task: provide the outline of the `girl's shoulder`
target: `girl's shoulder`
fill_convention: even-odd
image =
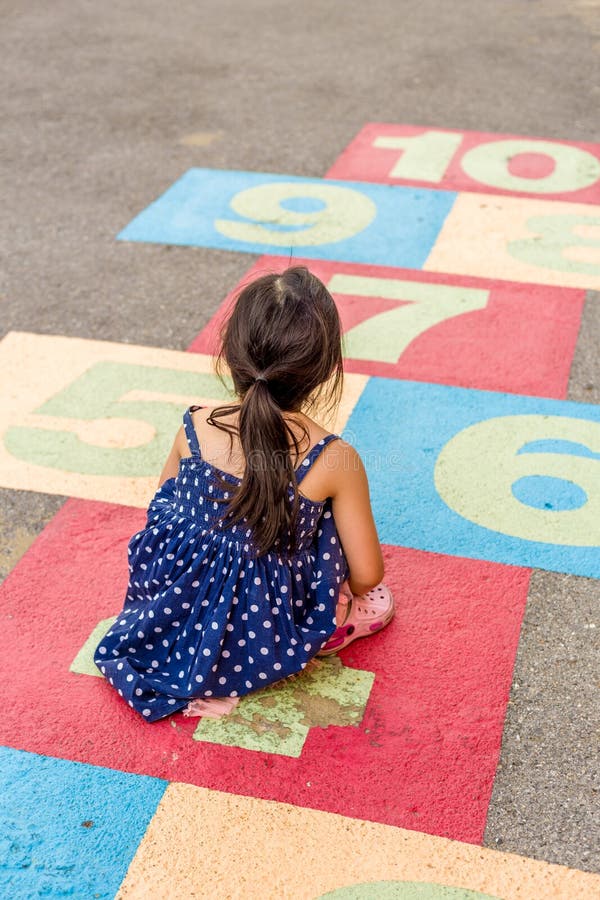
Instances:
[[[205,446],[207,450],[214,450],[216,456],[226,448],[228,454],[240,457],[240,450],[235,432],[237,425],[238,417],[237,413],[220,418],[227,428],[234,428],[231,433],[213,426],[208,421],[212,412],[216,409],[221,408],[222,404],[192,408],[190,415],[201,445]],[[285,413],[285,418],[299,442],[300,448],[300,458],[323,439],[328,437],[333,433],[303,413]],[[181,428],[181,443],[185,447],[185,434]],[[331,441],[326,449],[335,444],[340,441]]]
[[[302,473],[302,495],[315,502],[320,502],[336,493],[348,472],[356,467],[355,449],[336,433],[326,428],[319,422],[302,413],[290,413],[285,416],[299,442],[299,452],[293,461],[294,468],[299,469],[303,459],[310,457],[311,465]],[[237,415],[223,417],[226,424],[235,426],[232,434],[211,425],[207,420],[218,405],[192,407],[190,415],[199,443],[203,460],[239,478],[243,473],[245,461],[235,430]],[[185,451],[186,437],[182,430],[181,439],[182,455]]]
[[[338,462],[350,453],[357,453],[351,445],[336,431],[326,428],[318,422],[304,415],[304,421],[308,427],[310,439],[309,443],[311,447],[319,446],[319,442],[325,439],[325,445],[319,456],[330,460],[331,464]]]
[[[308,469],[303,475],[301,491],[304,495],[317,502],[322,502],[328,498],[335,496],[344,487],[348,477],[348,473],[355,469],[361,463],[356,461],[357,454],[353,447],[336,432],[328,431],[316,423],[317,426],[311,435],[311,448],[305,456],[310,462]]]
[[[309,440],[310,446],[313,446],[323,439],[329,436],[332,432],[327,430],[320,424],[307,416],[303,416],[302,421],[307,428],[309,433]]]
[[[193,431],[193,439],[197,444],[197,450],[203,461],[236,477],[241,477],[244,466],[244,457],[235,434],[235,429],[231,436],[229,432],[221,428],[215,427],[207,422],[213,410],[220,407],[217,405],[189,407],[185,414],[188,419],[187,432]],[[190,434],[186,432],[186,428],[182,427],[179,431],[177,437],[178,446],[181,450],[182,456],[190,454]],[[224,419],[229,427],[236,424],[229,415]]]

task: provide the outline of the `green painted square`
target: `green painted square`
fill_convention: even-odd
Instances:
[[[93,661],[93,657],[94,651],[101,639],[115,622],[117,617],[113,616],[99,622],[76,656],[69,668],[71,672],[96,676],[103,678],[104,677]]]
[[[362,720],[374,679],[374,673],[345,667],[337,656],[319,661],[319,666],[295,679],[283,681],[243,698],[233,712],[217,720],[203,717],[192,736],[196,740],[288,756],[297,758],[301,754],[306,737],[311,727],[346,726],[358,726]]]
[[[357,726],[362,720],[375,675],[371,672],[345,667],[337,655],[320,661],[310,670],[293,679],[288,679],[242,698],[232,713],[218,720],[202,718],[193,734],[194,740],[277,754],[296,758],[300,756],[310,727]],[[103,677],[93,660],[94,649],[116,620],[116,615],[99,622],[77,654],[69,669],[75,673]]]

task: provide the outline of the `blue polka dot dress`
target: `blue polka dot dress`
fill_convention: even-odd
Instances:
[[[335,631],[335,612],[340,586],[349,576],[348,565],[336,531],[329,498],[318,503],[301,495],[297,526],[298,549],[293,556],[278,555],[279,538],[271,551],[257,557],[250,530],[241,521],[233,525],[217,521],[229,493],[215,478],[215,472],[234,488],[241,479],[203,461],[191,415],[192,407],[183,416],[191,456],[181,459],[178,475],[161,485],[149,505],[146,526],[131,538],[128,549],[130,578],[123,609],[94,652],[94,662],[121,697],[149,723],[184,708],[191,699],[201,697],[240,697],[301,670]],[[339,436],[330,433],[312,447],[296,470],[298,486],[326,445]]]

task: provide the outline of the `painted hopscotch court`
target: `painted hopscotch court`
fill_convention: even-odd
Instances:
[[[600,892],[598,876],[481,848],[530,578],[534,569],[600,578],[600,414],[598,406],[567,401],[568,382],[586,297],[600,286],[600,149],[592,145],[371,123],[363,128],[323,179],[193,168],[122,229],[119,240],[209,247],[261,255],[185,352],[15,331],[0,341],[0,372],[10,387],[0,409],[0,486],[65,495],[65,504],[0,587],[4,617],[1,690],[6,815],[19,823],[4,876],[14,897],[73,887],[76,896],[189,898],[190,876],[203,896],[220,895],[231,872],[248,895],[309,898],[400,897],[410,900],[460,900],[592,896]],[[174,716],[148,725],[114,693],[93,664],[92,650],[120,610],[127,580],[126,541],[145,523],[144,511],[186,405],[219,403],[230,395],[212,371],[219,330],[240,285],[262,272],[286,268],[291,255],[318,274],[335,297],[344,330],[345,391],[337,416],[324,424],[357,447],[366,465],[388,582],[398,601],[397,617],[382,634],[351,645],[310,675],[243,699],[232,716],[216,721]],[[53,822],[51,798],[67,784],[74,798],[73,821]],[[117,798],[129,810],[117,828],[109,808]],[[351,834],[362,852],[350,861],[342,848]],[[324,863],[323,846],[340,850],[339,864]]]

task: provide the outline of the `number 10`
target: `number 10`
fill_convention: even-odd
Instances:
[[[543,194],[565,193],[581,190],[594,184],[600,177],[600,160],[591,153],[578,147],[558,142],[515,138],[486,141],[466,151],[459,161],[465,174],[483,185],[503,190]],[[402,154],[389,172],[388,177],[412,181],[423,181],[437,184],[442,181],[463,140],[463,134],[441,131],[427,131],[416,135],[388,135],[376,137],[371,144],[377,149],[401,150]],[[552,171],[540,177],[524,177],[510,172],[511,159],[524,154],[540,155],[549,158],[552,164]]]

